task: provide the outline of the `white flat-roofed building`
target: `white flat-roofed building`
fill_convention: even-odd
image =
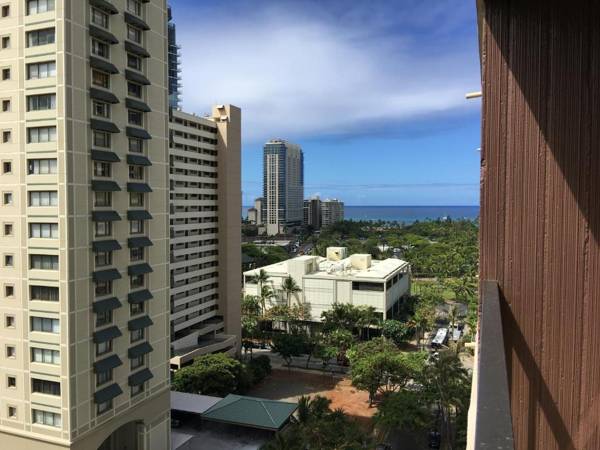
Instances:
[[[302,290],[291,297],[291,304],[308,304],[312,321],[320,321],[322,311],[331,310],[335,303],[346,303],[358,306],[372,306],[386,320],[404,297],[410,293],[410,264],[399,259],[372,260],[371,255],[363,254],[354,254],[347,257],[347,249],[342,247],[332,247],[327,249],[327,257],[313,256],[301,256],[267,266],[244,272],[244,295],[258,295],[259,286],[255,283],[253,278],[261,269],[266,271],[269,278],[266,283],[275,291],[275,297],[267,302],[267,309],[276,304],[286,304],[287,296],[281,286],[286,277],[292,277]]]

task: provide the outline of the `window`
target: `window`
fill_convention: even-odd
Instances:
[[[97,415],[103,414],[104,413],[112,409],[113,407],[113,403],[112,398],[111,400],[97,404]]]
[[[5,254],[4,257],[4,266],[7,267],[13,267],[14,265],[14,256],[10,254]]]
[[[6,357],[9,358],[16,358],[16,347],[12,346],[7,346],[6,349]],[[10,380],[9,381],[10,383]]]
[[[94,115],[105,118],[109,118],[110,116],[110,105],[107,103],[96,100],[93,101],[93,106],[92,111]]]
[[[57,191],[29,191],[29,206],[33,207],[56,206],[58,205],[58,196]]]
[[[137,369],[145,364],[145,359],[144,355],[142,355],[131,359],[131,370]]]
[[[8,5],[3,5],[1,9],[1,15],[4,19],[4,17],[8,17],[10,14],[10,6]]]
[[[112,193],[110,192],[94,192],[94,206],[99,207],[106,207],[111,206],[112,202]]]
[[[7,379],[7,387],[10,388],[16,388],[17,384],[16,381],[16,377],[12,376],[8,376]]]
[[[139,16],[141,15],[141,4],[139,0],[127,0],[127,10],[130,12]]]
[[[8,406],[8,410],[7,414],[9,419],[17,419],[17,411],[16,407],[12,406]]]
[[[106,43],[96,39],[92,39],[91,46],[91,53],[94,55],[99,56],[107,59],[111,56],[110,55],[109,45]]]
[[[96,386],[100,386],[110,381],[112,381],[113,377],[113,369],[108,369],[110,370],[100,371],[96,373]]]
[[[6,328],[15,328],[15,317],[11,315],[5,317],[5,324]]]
[[[56,142],[56,126],[49,126],[47,127],[33,127],[27,128],[27,142],[30,143]]]
[[[9,68],[3,68],[2,71],[2,79],[3,81],[10,80],[11,76],[11,69]]]
[[[127,83],[128,91],[128,95],[138,98],[142,98],[142,86],[136,83],[130,81]]]
[[[130,192],[130,206],[143,206],[144,204],[144,194],[142,193],[134,192]]]
[[[106,252],[97,252],[95,255],[95,264],[98,268],[99,267],[107,266],[112,264],[112,253],[113,252],[110,251]]]
[[[48,395],[60,396],[60,383],[52,381],[37,379],[33,378],[32,381],[32,392],[37,393]]]
[[[12,173],[12,162],[8,161],[6,161],[2,163],[2,170],[3,174],[8,174]]]
[[[142,302],[140,303],[134,303],[130,304],[130,315],[132,316],[136,315],[141,314],[144,312],[144,303]]]
[[[129,109],[128,112],[128,121],[129,123],[134,125],[141,126],[143,125],[143,113],[139,111]]]
[[[98,312],[96,315],[96,327],[99,327],[112,323],[113,318],[112,311],[110,310],[108,311]]]
[[[135,247],[130,249],[130,259],[132,262],[135,261],[139,261],[144,260],[144,248],[142,247]]]
[[[2,132],[2,142],[5,143],[10,143],[11,139],[11,135],[12,135],[11,131],[7,130],[6,130]]]
[[[30,255],[30,269],[39,270],[58,270],[58,264],[59,264],[57,255]]]
[[[61,415],[57,413],[50,412],[36,409],[32,409],[32,420],[34,424],[54,427],[59,428],[61,427]]]
[[[112,340],[107,341],[99,343],[96,344],[96,356],[99,356],[108,353],[112,351]]]
[[[14,287],[13,285],[5,285],[4,288],[4,293],[5,297],[14,297],[15,294]]]
[[[134,386],[131,387],[131,395],[132,397],[144,392],[144,383]]]
[[[134,330],[130,332],[130,343],[138,342],[139,341],[144,339],[145,332],[144,328],[138,330]]]
[[[142,70],[142,59],[134,54],[128,53],[127,56],[127,66],[130,68],[140,71]]]
[[[59,287],[31,285],[30,288],[30,299],[33,301],[59,301]]]
[[[91,13],[91,22],[104,28],[108,28],[109,20],[108,14],[105,13],[96,8],[92,8]]]
[[[111,144],[111,137],[110,133],[106,132],[98,131],[94,131],[93,134],[93,145],[98,147],[109,148],[110,148]]]
[[[129,177],[130,179],[139,180],[143,180],[144,178],[144,170],[143,166],[130,165],[129,168]]]
[[[13,203],[13,198],[12,193],[8,192],[9,193],[3,193],[3,204],[6,205],[12,205]]]
[[[144,232],[144,221],[142,220],[133,220],[131,221],[130,222],[130,234],[140,234]]]
[[[55,8],[55,0],[28,0],[27,5],[27,13],[31,15],[32,14],[45,13],[43,12],[53,11]]]
[[[138,138],[129,138],[129,143],[128,147],[130,152],[137,153],[143,153],[143,140]]]
[[[57,159],[29,159],[28,162],[28,175],[54,174],[58,173],[57,172]]]
[[[95,295],[98,296],[110,295],[112,292],[112,281],[96,281],[95,284]]]
[[[52,110],[56,109],[56,94],[43,94],[39,95],[35,95],[27,96],[27,111],[33,111]]]
[[[37,363],[57,365],[61,364],[60,363],[60,353],[58,350],[54,350],[38,348],[31,348],[31,361]]]
[[[95,236],[97,237],[110,236],[112,233],[112,223],[109,221],[98,221],[100,222],[95,222]]]
[[[106,162],[94,161],[94,176],[99,177],[110,177],[111,175],[111,164]]]
[[[142,274],[140,275],[134,275],[130,277],[130,287],[133,289],[140,288],[144,287],[145,283],[144,275]]]
[[[141,44],[142,40],[142,31],[134,26],[128,25],[127,28],[127,39]]]
[[[48,61],[50,62],[32,63],[27,65],[27,79],[41,79],[56,76],[56,65],[55,61]]]
[[[58,239],[59,235],[58,230],[58,223],[30,223],[29,228],[30,232],[29,237],[32,238]]]
[[[93,85],[108,89],[110,86],[110,75],[106,73],[98,71],[99,70],[92,70],[92,83]]]
[[[27,46],[30,47],[52,44],[55,42],[55,28],[48,28],[44,29],[36,30],[27,32]]]
[[[9,112],[11,109],[11,100],[2,100],[2,112]]]
[[[12,236],[13,234],[13,224],[11,223],[5,223],[4,226],[4,235],[7,236]]]
[[[31,317],[31,331],[43,332],[50,333],[58,334],[60,331],[60,324],[59,319],[55,319],[38,317]]]
[[[1,40],[1,45],[2,49],[6,49],[10,47],[10,36],[3,36]]]

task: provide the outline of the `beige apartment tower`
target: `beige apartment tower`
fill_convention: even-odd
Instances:
[[[171,263],[171,367],[175,369],[191,364],[196,357],[209,353],[221,352],[236,353],[240,344],[241,240],[241,110],[230,105],[216,105],[209,117],[201,117],[172,109],[170,121]]]
[[[162,450],[170,447],[169,386],[169,217],[167,69],[167,6],[165,0],[0,0],[0,444],[9,449]]]

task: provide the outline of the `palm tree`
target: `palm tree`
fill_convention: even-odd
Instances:
[[[451,305],[448,313],[449,327],[451,332],[453,331],[456,324],[457,319],[458,315],[458,311],[456,305]]]
[[[268,273],[264,269],[260,269],[258,273],[252,277],[252,281],[258,285],[257,291],[261,300],[261,304],[263,308],[262,310],[262,314],[264,317],[265,311],[264,307],[266,299],[263,295],[263,291],[264,283],[268,282],[269,277]]]
[[[266,314],[266,301],[269,300],[275,296],[274,292],[269,285],[265,285],[261,287],[260,294],[261,312],[262,317],[264,318]]]
[[[286,294],[287,306],[291,308],[291,299],[292,295],[302,291],[302,290],[291,276],[289,276],[283,280],[281,287],[283,292]]]

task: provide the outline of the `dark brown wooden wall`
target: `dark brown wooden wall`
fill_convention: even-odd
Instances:
[[[481,216],[481,279],[498,280],[503,301],[503,316],[516,449],[600,449],[600,18],[598,1],[572,1],[484,0],[482,37],[483,117]]]

